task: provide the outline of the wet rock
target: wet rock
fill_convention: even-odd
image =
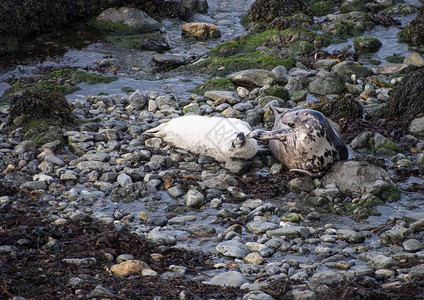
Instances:
[[[421,55],[415,52],[412,52],[405,58],[404,63],[411,67],[414,67],[419,68],[424,67],[424,60]]]
[[[252,291],[248,293],[241,299],[244,300],[274,300],[274,298],[268,294],[265,293],[261,291]],[[242,287],[243,289],[243,286]]]
[[[420,219],[414,222],[409,226],[411,227],[409,227],[412,232],[417,232],[424,231],[424,218]]]
[[[288,83],[289,77],[287,73],[287,69],[283,66],[278,66],[271,70],[271,74],[273,75],[275,82],[276,83],[280,85],[284,85]]]
[[[408,128],[409,132],[417,136],[424,136],[424,117],[420,117],[422,118],[417,118],[413,119]]]
[[[122,276],[126,276],[136,274],[141,274],[144,269],[150,269],[148,265],[145,263],[141,261],[137,260],[128,260],[122,262],[118,264],[112,265],[109,270],[109,271],[115,275]]]
[[[136,8],[123,7],[119,8],[110,8],[100,13],[95,22],[95,26],[105,29],[119,32],[128,34],[129,33],[141,33],[153,31],[158,30],[160,26],[160,23],[154,19],[150,17],[144,12]]]
[[[344,85],[343,84],[338,76],[331,76],[331,74],[327,74],[330,75],[323,78],[321,77],[316,78],[315,80],[308,84],[308,91],[311,93],[319,95],[338,94],[342,93],[344,89]]]
[[[154,65],[158,67],[166,70],[173,69],[186,64],[189,62],[186,57],[178,55],[170,54],[158,54],[154,56],[153,56],[151,61]]]
[[[191,103],[183,107],[183,114],[200,114],[200,110],[201,112],[199,105],[196,103]]]
[[[42,190],[47,189],[47,183],[44,181],[30,181],[23,183],[20,187],[21,189],[34,190]]]
[[[224,103],[235,104],[239,102],[239,101],[240,100],[235,97],[233,92],[227,91],[206,91],[204,95],[205,97],[214,101],[214,102],[213,106],[216,107],[221,104]]]
[[[251,166],[252,162],[248,160],[247,160],[231,158],[225,163],[225,168],[231,172],[234,173],[241,173],[245,171]]]
[[[381,233],[380,239],[383,245],[391,245],[395,244],[397,245],[401,245],[405,239],[409,236],[409,230],[406,228],[399,225],[397,225],[392,228],[391,229],[386,231],[382,234]]]
[[[333,36],[345,37],[349,37],[357,35],[364,31],[369,30],[375,26],[375,22],[371,21],[366,13],[358,11],[353,11],[348,13],[335,15],[331,14],[326,17],[325,21],[321,25],[322,30],[325,34],[329,34]]]
[[[275,229],[266,231],[266,235],[269,237],[300,237],[307,238],[310,234],[309,230],[305,227],[301,226],[290,226],[288,227]]]
[[[113,293],[109,290],[100,285],[99,285],[95,287],[95,288],[92,292],[87,295],[88,298],[99,298],[97,297],[106,298],[115,298],[115,294]]]
[[[336,272],[332,270],[326,270],[324,271],[318,272],[314,274],[313,275],[311,279],[312,283],[323,284],[331,284],[338,283],[342,282],[345,278],[345,277],[343,272]]]
[[[176,187],[172,187],[167,190],[168,194],[173,198],[175,199],[180,197],[185,194],[184,193],[183,189],[181,187],[175,186]]]
[[[371,75],[371,71],[367,68],[362,66],[358,63],[347,60],[341,62],[337,64],[332,67],[331,71],[336,73],[340,76],[347,76],[350,78],[353,74],[357,77],[367,77]]]
[[[337,236],[341,239],[346,241],[350,243],[359,243],[364,241],[365,239],[365,237],[359,233],[355,231],[347,229],[341,229],[337,231]]]
[[[360,36],[355,39],[354,46],[355,53],[358,55],[365,53],[374,53],[378,51],[381,48],[382,44],[377,38],[369,36]]]
[[[385,256],[386,255],[378,255],[368,262],[369,265],[377,269],[389,269],[394,266],[398,265],[398,262],[393,259],[393,258]]]
[[[249,249],[243,244],[237,241],[233,240],[228,240],[230,241],[226,241],[222,242],[216,246],[216,250],[220,253],[225,256],[237,258],[244,258],[248,253],[249,255]]]
[[[263,233],[269,230],[272,230],[278,228],[278,225],[274,223],[269,222],[257,221],[252,221],[246,224],[246,229],[253,233]]]
[[[125,108],[129,111],[136,110],[142,110],[146,104],[147,100],[147,94],[145,91],[137,90],[136,91],[132,93],[129,97],[129,99],[130,105]]]
[[[185,36],[191,36],[202,39],[215,38],[221,36],[221,32],[217,26],[213,24],[207,23],[186,23],[188,24],[183,24],[181,28],[182,30],[182,35]]]
[[[396,64],[396,63],[394,64],[389,64],[378,68],[378,72],[385,75],[390,75],[403,73],[407,71],[409,66],[407,64],[401,63]]]
[[[133,183],[131,177],[124,173],[120,174],[117,178],[117,181],[120,186],[123,187],[127,186],[128,185]]]
[[[170,231],[160,231],[160,227],[157,227],[152,230],[148,233],[147,239],[155,244],[162,245],[175,245],[177,242],[176,238],[174,233]]]
[[[405,241],[404,241],[402,245],[405,250],[406,251],[411,252],[415,252],[423,249],[423,245],[419,240],[415,239],[409,239]]]
[[[205,198],[203,194],[197,190],[193,189],[189,191],[188,191],[185,197],[185,202],[188,207],[199,207],[203,205],[205,201]]]
[[[230,80],[236,85],[248,87],[262,87],[268,84],[270,85],[274,82],[274,77],[270,71],[262,69],[250,69],[248,70],[244,70],[236,73],[229,76]]]
[[[244,284],[249,282],[240,272],[234,271],[227,271],[227,272],[214,276],[210,281],[204,282],[206,284],[225,287],[239,287]]]
[[[392,182],[388,173],[383,169],[365,162],[353,161],[344,161],[335,163],[327,174],[323,178],[323,184],[326,185],[332,183],[334,183],[343,193],[348,191],[353,192],[362,193],[366,192],[368,187],[372,185],[377,180],[383,180],[389,183],[391,187],[394,187],[394,183]]]

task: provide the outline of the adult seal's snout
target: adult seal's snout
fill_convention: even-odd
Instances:
[[[293,110],[281,109],[270,106],[275,116],[275,122],[272,131],[259,130],[255,130],[249,133],[247,137],[263,140],[269,140],[269,146],[273,155],[291,171],[297,171],[307,173],[311,175],[319,175],[326,171],[334,162],[348,159],[348,150],[345,143],[335,128],[333,128],[324,115],[318,111],[307,109]]]

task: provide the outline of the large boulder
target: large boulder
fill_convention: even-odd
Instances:
[[[389,99],[387,103],[387,117],[408,122],[424,113],[424,68],[410,73],[389,92]]]
[[[229,76],[230,80],[236,85],[244,86],[249,87],[262,87],[268,84],[272,84],[274,81],[274,76],[270,71],[262,69],[247,69],[249,70],[244,70],[233,74]]]
[[[399,191],[396,185],[392,181],[389,174],[384,169],[362,161],[341,161],[343,162],[338,162],[333,165],[330,170],[323,178],[323,185],[326,186],[330,184],[336,184],[342,193],[352,192],[361,194],[368,193],[387,199],[394,195],[393,199],[399,196]]]
[[[146,13],[140,10],[135,8],[125,7],[119,8],[110,8],[100,13],[94,21],[94,25],[100,28],[122,33],[141,33],[153,31],[158,30],[160,26],[160,23],[146,14]]]

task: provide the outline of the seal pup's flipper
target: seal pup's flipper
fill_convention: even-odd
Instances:
[[[142,133],[142,134],[149,135],[159,136],[163,136],[164,135],[159,132],[162,130],[166,127],[167,123],[163,123],[153,128],[147,130]]]
[[[259,140],[271,140],[276,139],[281,141],[285,141],[288,133],[292,131],[289,127],[286,128],[272,131],[268,131],[259,129],[251,131],[246,137],[249,138],[253,138]]]

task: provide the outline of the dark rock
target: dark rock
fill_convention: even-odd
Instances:
[[[418,14],[416,18],[407,25],[403,30],[398,33],[398,36],[401,42],[405,42],[414,47],[423,47],[424,45],[424,7],[421,7]]]
[[[251,5],[249,15],[252,21],[259,22],[263,22],[267,23],[272,22],[275,18],[280,17],[286,17],[301,12],[307,15],[312,16],[312,14],[307,4],[300,0],[257,0]]]
[[[172,69],[182,65],[184,65],[188,63],[188,61],[185,57],[177,55],[165,54],[160,54],[152,57],[152,63],[154,64],[158,67],[164,69]]]
[[[147,39],[149,40],[144,40],[142,43],[142,47],[144,50],[148,50],[155,51],[161,53],[163,52],[171,49],[170,45],[165,41],[153,40]]]
[[[387,117],[408,122],[424,113],[424,68],[410,73],[389,92],[389,99],[387,103]]]
[[[355,119],[362,118],[363,110],[362,106],[359,101],[355,100],[353,96],[348,94],[338,98],[334,99],[325,104],[320,111],[325,115],[331,119],[335,121],[339,120],[342,118],[351,119]]]

